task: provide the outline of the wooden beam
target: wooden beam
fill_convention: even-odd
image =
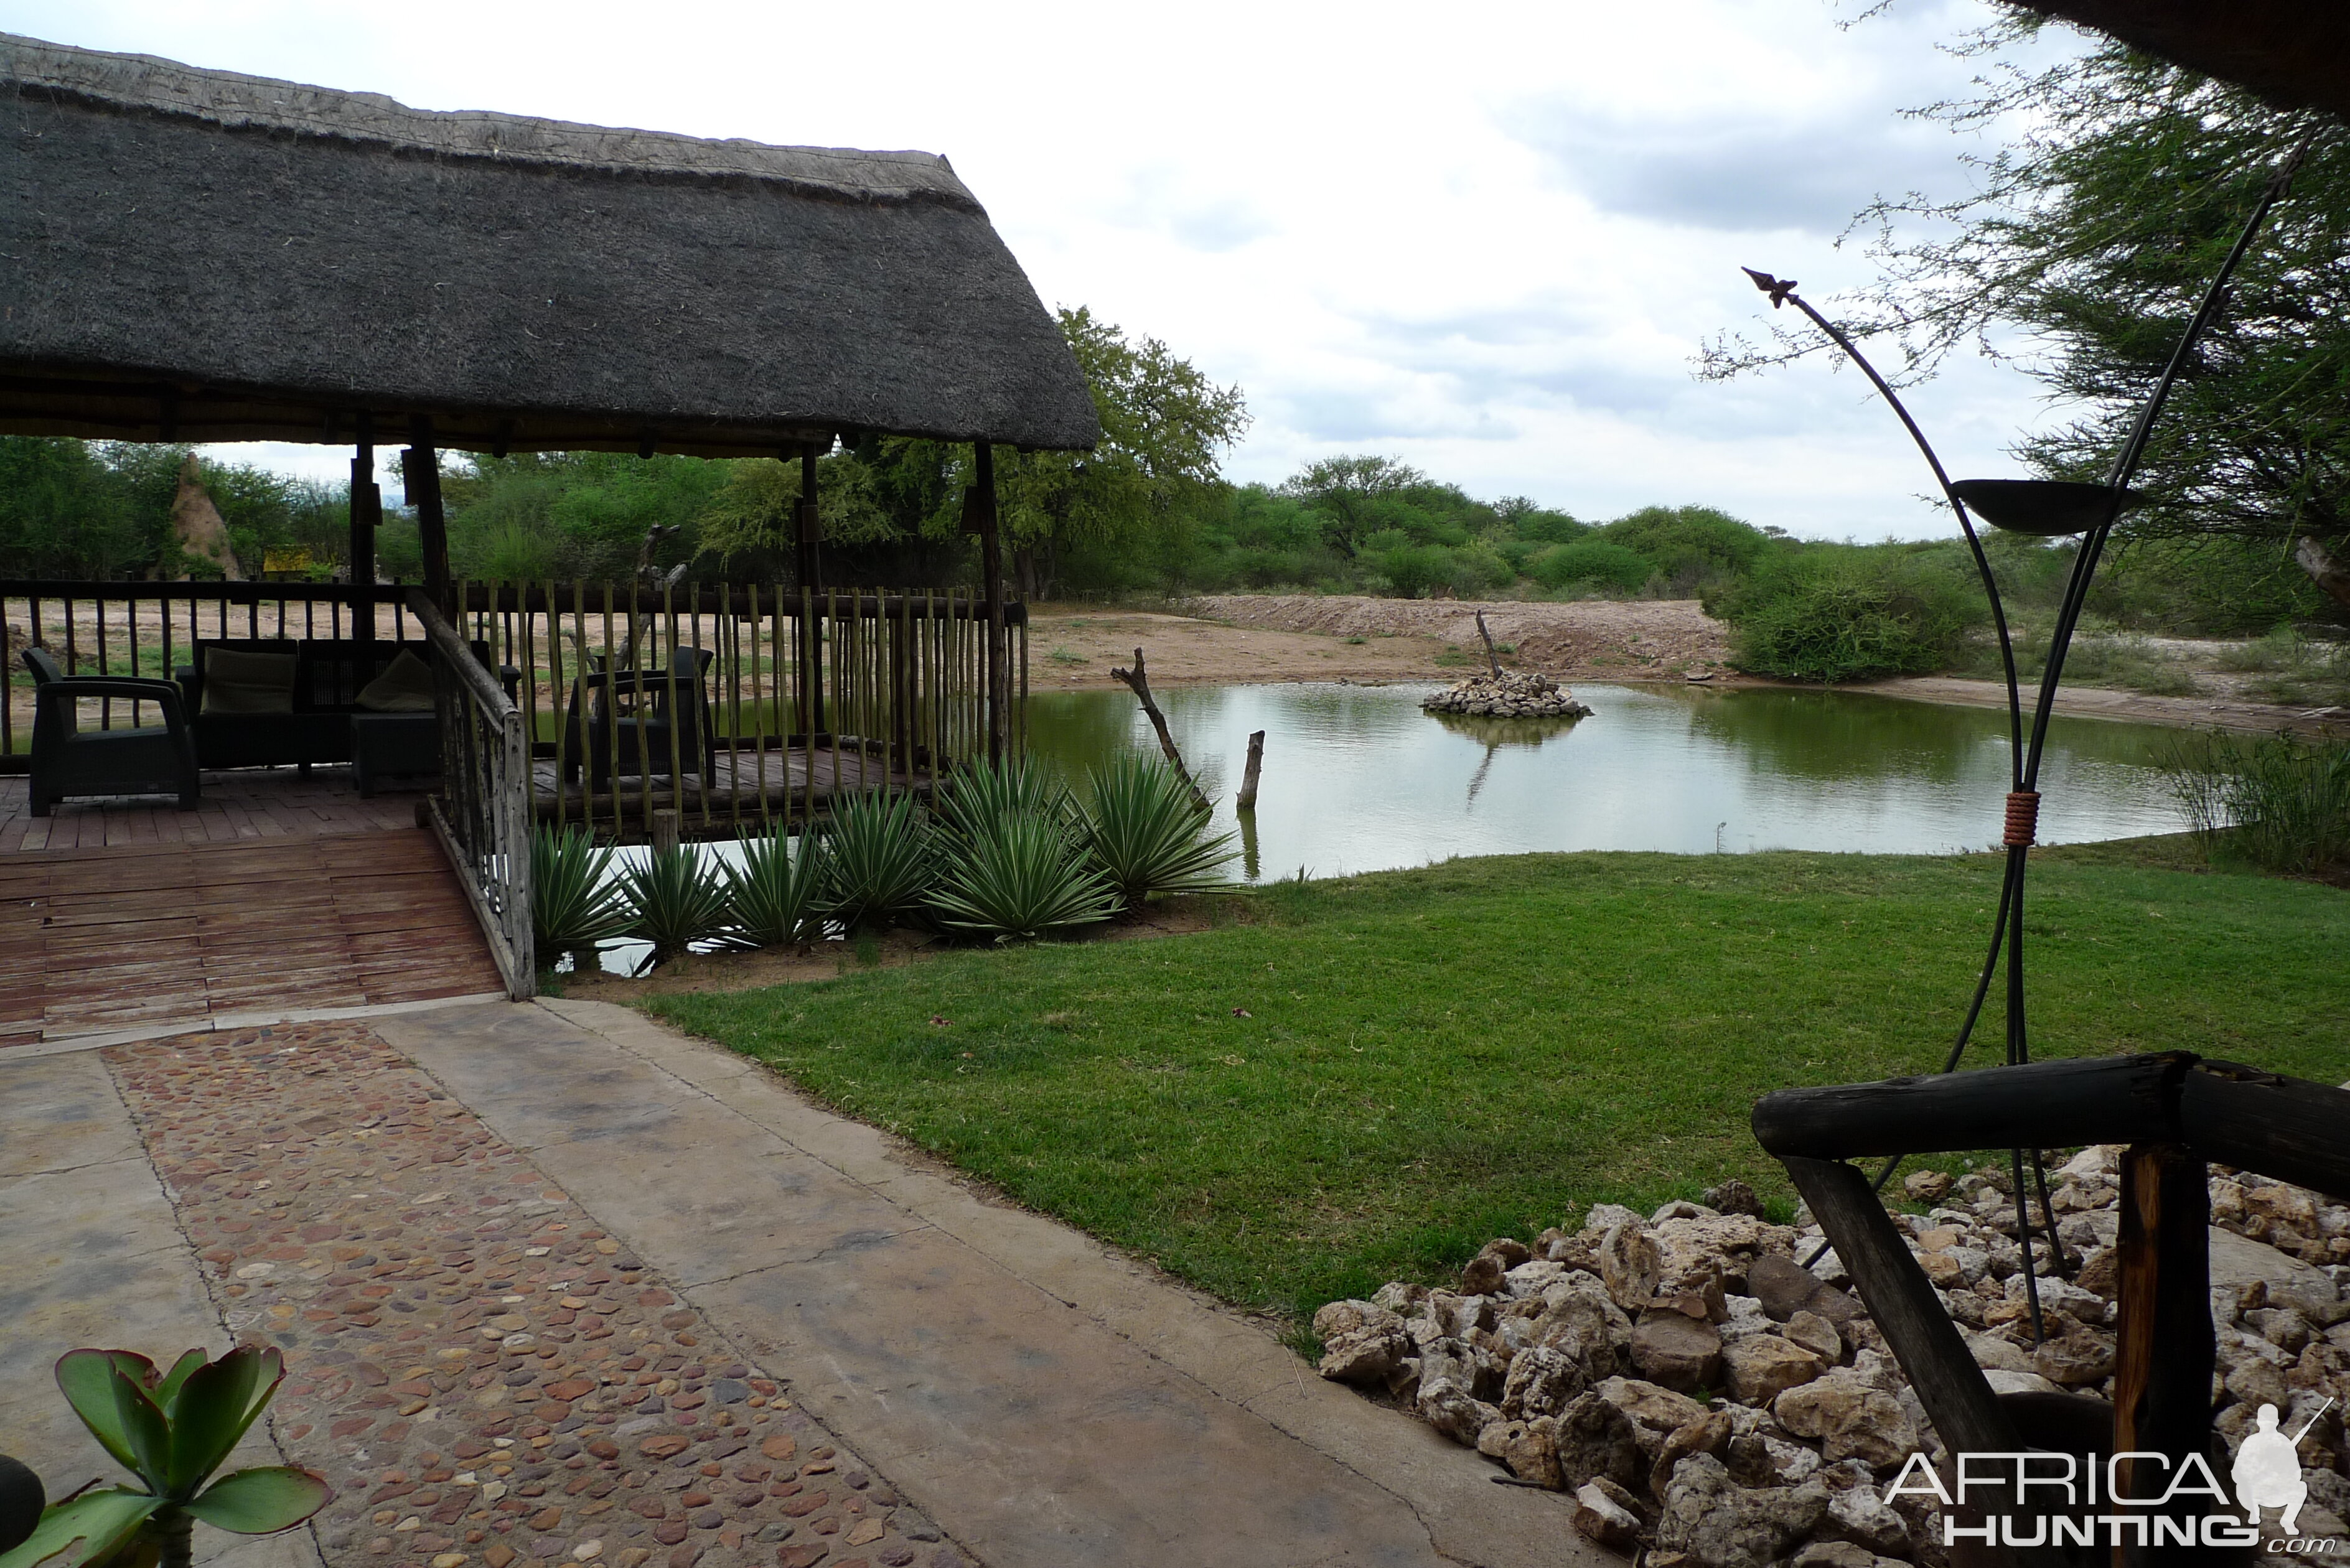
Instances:
[[[804,603],[811,605],[822,575],[817,443],[808,441],[800,444],[802,491],[795,515],[796,575]],[[815,613],[800,617],[798,672],[809,732],[825,730],[823,680],[823,630]]]
[[[2225,1062],[2202,1060],[2181,1085],[2178,1123],[2182,1137],[2205,1159],[2252,1170],[2322,1192],[2338,1201],[2350,1201],[2350,1091]]]
[[[2125,1143],[2177,1137],[2174,1117],[2178,1085],[2196,1058],[2186,1053],[2158,1053],[2128,1057],[2061,1061],[1833,1087],[1778,1091],[1757,1102],[1751,1123],[1759,1143],[1774,1157],[1835,1159],[1979,1148],[2060,1147],[2090,1143]]]
[[[2207,1167],[2192,1151],[2174,1143],[2148,1142],[2131,1145],[2122,1158],[2118,1260],[2118,1322],[2114,1409],[2114,1454],[2160,1453],[2167,1463],[2122,1459],[2116,1496],[2160,1496],[2189,1455],[2208,1455],[2211,1431],[2210,1380],[2215,1361],[2215,1336],[2209,1299]],[[2126,1564],[2198,1561],[2191,1549],[2176,1558],[2142,1548],[2122,1557]],[[2197,1496],[2181,1504],[2189,1516],[2210,1511],[2209,1498]]]
[[[380,489],[374,477],[375,450],[367,421],[362,417],[362,432],[351,463],[349,506],[349,560],[347,578],[354,585],[370,585],[375,581],[376,537],[381,516]],[[353,628],[359,639],[371,641],[375,631],[371,616]]]

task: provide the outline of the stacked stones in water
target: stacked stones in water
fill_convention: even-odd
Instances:
[[[1500,1238],[1469,1262],[1454,1292],[1390,1282],[1367,1301],[1334,1302],[1315,1314],[1324,1376],[1386,1394],[1440,1431],[1541,1486],[1575,1494],[1576,1527],[1613,1550],[1646,1549],[1645,1568],[1878,1568],[1947,1562],[1932,1500],[1882,1495],[1913,1451],[1940,1457],[1944,1449],[1832,1251],[1806,1271],[1819,1229],[1766,1223],[1753,1190],[1736,1180],[1645,1218],[1617,1205],[1595,1206],[1579,1232],[1547,1230],[1532,1245]],[[2296,1522],[2303,1538],[2350,1533],[2350,1468],[2342,1414],[2350,1390],[2350,1208],[2257,1175],[2222,1171],[2212,1179],[2211,1271],[2220,1430],[2232,1452],[2267,1403],[2289,1433],[2317,1417],[2299,1446],[2310,1495]],[[2113,1394],[2119,1149],[2094,1147],[2052,1174],[2051,1208],[2077,1271],[2071,1282],[2053,1273],[2035,1202],[2034,1258],[2048,1339],[2033,1345],[2012,1187],[2004,1170],[1911,1174],[1905,1194],[1931,1211],[1893,1217],[1994,1390]],[[2274,1510],[2263,1513],[2262,1535],[2282,1539]]]
[[[1425,697],[1420,705],[1425,711],[1473,715],[1517,717],[1584,717],[1592,711],[1574,698],[1571,692],[1540,674],[1530,671],[1506,671],[1498,675],[1482,674]]]

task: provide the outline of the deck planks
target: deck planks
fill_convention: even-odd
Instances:
[[[408,825],[337,833],[279,831],[271,836],[85,846],[89,835],[61,808],[75,846],[0,853],[0,938],[10,958],[0,983],[0,1055],[13,1045],[154,1026],[204,1027],[214,1015],[359,1007],[499,992],[502,982],[471,909],[432,834]],[[311,817],[318,826],[338,822],[331,809]]]

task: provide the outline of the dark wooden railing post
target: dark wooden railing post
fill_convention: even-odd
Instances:
[[[417,514],[423,558],[425,592],[444,615],[453,618],[458,612],[452,596],[452,581],[446,526],[432,426],[429,417],[418,415],[411,421],[411,443],[401,458],[406,499]]]
[[[981,441],[974,447],[977,478],[974,493],[982,547],[984,601],[987,627],[983,662],[983,677],[985,691],[987,755],[992,763],[1000,763],[1003,755],[1008,702],[1004,650],[1004,607],[1003,587],[1003,556],[991,442]]]
[[[2210,1444],[2215,1334],[2209,1301],[2209,1199],[2205,1162],[2176,1143],[2143,1142],[2129,1146],[2122,1159],[2118,1252],[2118,1331],[2114,1407],[2115,1454],[2160,1453],[2163,1464],[2121,1459],[2116,1497],[2159,1496],[2189,1455],[2206,1455]],[[2178,1511],[2191,1515],[2210,1509],[2209,1499],[2199,1495],[2183,1501]],[[2122,1559],[2128,1564],[2170,1559],[2134,1551]]]

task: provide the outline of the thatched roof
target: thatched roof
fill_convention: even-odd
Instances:
[[[2013,4],[2107,33],[2133,47],[2210,76],[2237,83],[2283,107],[2315,109],[2350,119],[2350,8],[2340,0],[2009,0]]]
[[[422,112],[385,99],[0,36],[0,99],[8,110],[0,191],[10,230],[0,250],[0,431],[146,440],[351,441],[363,410],[380,441],[405,441],[412,415],[432,416],[440,445],[473,449],[643,448],[733,456],[866,431],[1064,449],[1092,446],[1099,433],[1087,386],[1057,327],[979,204],[941,156],[712,140],[478,112]]]

